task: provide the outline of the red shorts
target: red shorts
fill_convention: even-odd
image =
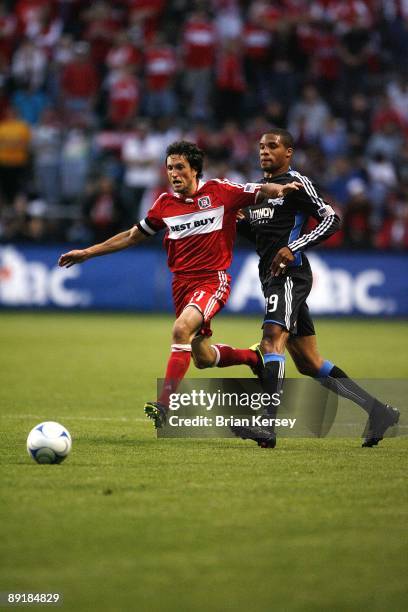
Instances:
[[[183,310],[188,306],[194,306],[202,313],[204,320],[203,327],[210,329],[209,321],[223,308],[227,301],[231,290],[230,283],[231,279],[230,275],[223,271],[202,274],[198,273],[194,276],[180,275],[174,276],[172,286],[176,317],[179,317]]]

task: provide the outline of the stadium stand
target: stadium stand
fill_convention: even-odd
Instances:
[[[86,2],[79,0],[19,0],[0,2],[0,240],[38,242],[68,241],[87,242],[137,220],[163,189],[162,154],[169,141],[182,137],[196,141],[208,154],[207,177],[224,176],[237,181],[257,180],[257,138],[271,125],[288,126],[296,138],[296,168],[317,181],[345,220],[344,230],[324,247],[408,249],[408,33],[408,4],[394,0],[288,0],[275,1],[201,0],[131,0]]]

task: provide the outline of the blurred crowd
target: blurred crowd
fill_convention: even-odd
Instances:
[[[0,0],[0,241],[62,241],[80,242],[100,241],[138,220],[167,185],[164,163],[164,148],[175,139],[185,138],[197,142],[208,154],[205,177],[225,177],[240,182],[260,180],[256,147],[260,136],[270,126],[287,127],[296,138],[295,168],[315,180],[343,218],[343,229],[325,246],[355,248],[408,249],[408,2],[404,0],[174,0],[98,0],[92,3],[81,0]]]

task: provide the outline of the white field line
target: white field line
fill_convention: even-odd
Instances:
[[[53,415],[53,419],[60,420],[68,420],[91,421],[102,421],[125,422],[144,422],[148,425],[148,420],[145,416],[144,418],[138,417],[133,418],[121,417],[93,417],[83,416],[61,415]],[[9,415],[0,414],[0,418],[7,419],[38,419],[45,418],[41,415],[31,414]]]

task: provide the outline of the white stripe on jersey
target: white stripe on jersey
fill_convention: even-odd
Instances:
[[[311,232],[302,236],[297,240],[289,244],[288,246],[292,251],[294,253],[301,249],[303,249],[308,243],[312,242],[316,239],[325,234],[336,221],[335,215],[330,215],[323,221]]]
[[[238,187],[242,189],[243,189],[245,185],[239,183],[233,182],[227,179],[220,179],[216,178],[212,180],[222,184],[227,184],[231,186]]]
[[[228,185],[234,187],[239,188],[240,191],[244,191],[246,193],[254,193],[263,186],[259,183],[250,183],[242,184],[233,182],[227,179],[213,179],[213,180],[218,182],[219,183]]]
[[[314,204],[315,204],[319,207],[317,212],[320,217],[325,217],[330,216],[335,214],[335,213],[332,207],[326,203],[324,201],[321,197],[319,197],[313,184],[308,177],[302,175],[296,171],[291,171],[288,172],[300,181],[304,187],[306,192],[309,196]]]
[[[179,239],[198,234],[206,234],[221,230],[223,226],[224,206],[210,209],[203,211],[190,213],[172,217],[163,217],[163,220],[168,228],[169,232],[168,237],[171,239]]]
[[[293,282],[291,278],[287,277],[285,281],[285,321],[287,329],[290,331],[290,319],[292,311],[292,296]]]
[[[228,284],[228,278],[225,272],[219,270],[218,275],[220,282],[218,289],[214,295],[209,301],[207,305],[203,314],[204,320],[208,320],[207,319],[209,315],[216,304],[218,299],[221,299],[225,291]]]
[[[309,196],[314,204],[316,204],[320,209],[326,206],[322,198],[318,196],[318,195],[312,183],[309,178],[305,176],[300,174],[299,172],[290,170],[289,173],[296,178],[301,182],[306,192]]]

